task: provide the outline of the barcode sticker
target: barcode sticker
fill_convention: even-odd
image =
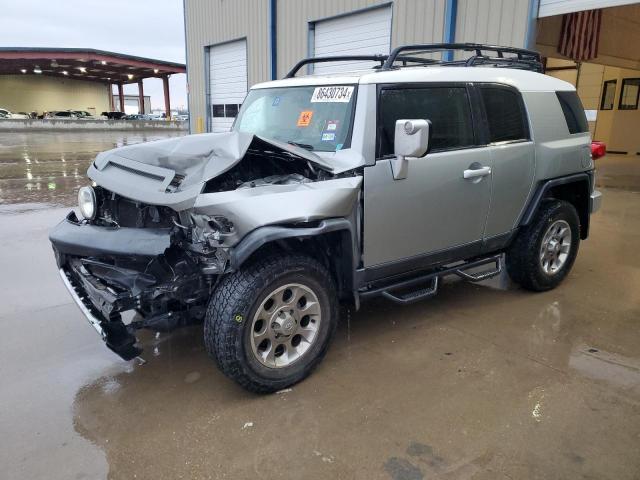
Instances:
[[[327,86],[325,87],[319,87],[315,88],[311,99],[311,103],[326,102],[336,102],[345,103],[349,102],[354,90],[354,86]]]

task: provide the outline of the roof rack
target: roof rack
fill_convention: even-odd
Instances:
[[[375,54],[377,55],[347,55],[341,56],[319,57],[306,58],[298,62],[287,74],[284,78],[293,78],[296,74],[303,66],[311,64],[342,61],[375,61],[381,64],[376,68],[381,68],[387,59],[388,55]]]
[[[349,55],[305,58],[297,63],[287,74],[284,78],[293,78],[300,69],[306,65],[318,63],[345,61],[369,61],[380,62],[373,69],[381,71],[386,71],[408,66],[420,65],[425,66],[464,66],[468,67],[479,66],[488,66],[529,70],[542,73],[543,67],[540,54],[535,51],[525,49],[470,43],[439,43],[437,44],[413,44],[396,47],[389,55]],[[414,56],[419,54],[444,52],[456,50],[475,53],[470,58],[459,60],[443,60]],[[402,52],[411,52],[413,55],[403,55]],[[492,51],[494,56],[486,55]],[[401,62],[401,65],[396,65],[396,62]],[[505,53],[511,55],[505,57]]]
[[[380,70],[390,70],[395,68],[394,63],[401,59],[406,66],[406,56],[400,54],[404,52],[411,52],[414,54],[435,53],[455,50],[475,53],[470,58],[461,60],[433,60],[430,64],[436,65],[473,67],[474,66],[490,66],[530,70],[542,73],[543,68],[540,54],[535,51],[511,47],[469,43],[441,43],[437,44],[415,44],[396,47],[391,53]],[[493,51],[494,56],[485,54]],[[511,55],[505,57],[505,53]]]

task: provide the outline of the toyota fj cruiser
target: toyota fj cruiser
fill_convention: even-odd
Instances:
[[[573,267],[580,241],[588,237],[590,216],[600,205],[601,194],[594,189],[593,157],[603,154],[601,145],[592,144],[583,108],[572,85],[542,74],[539,54],[528,50],[472,44],[403,45],[388,55],[304,59],[282,80],[255,85],[248,94],[229,133],[193,135],[115,149],[98,154],[87,173],[93,184],[79,189],[79,217],[72,211],[50,234],[62,279],[80,309],[110,348],[126,360],[140,354],[134,333],[139,328],[165,331],[203,319],[205,347],[224,373],[250,391],[269,392],[287,387],[306,377],[323,358],[337,323],[340,302],[358,307],[361,301],[379,295],[404,305],[436,294],[439,279],[450,274],[475,282],[499,274],[504,263],[511,278],[527,290],[542,291],[556,287]],[[295,76],[299,70],[326,61],[353,62],[354,71],[330,75]],[[461,57],[451,61],[434,59],[442,50],[456,50]],[[120,313],[135,309],[133,320],[125,324]],[[362,61],[369,61],[376,66],[362,69]]]

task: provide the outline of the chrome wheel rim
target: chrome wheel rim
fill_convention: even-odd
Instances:
[[[254,315],[251,327],[251,345],[254,356],[263,365],[269,368],[282,368],[290,365],[297,361],[308,352],[318,338],[319,328],[322,317],[320,304],[317,295],[307,285],[292,283],[279,287],[266,296]]]
[[[571,229],[568,223],[563,220],[557,220],[552,223],[544,234],[540,249],[540,264],[543,271],[548,275],[553,275],[560,271],[566,263],[570,253],[572,236]]]

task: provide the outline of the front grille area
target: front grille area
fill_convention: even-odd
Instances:
[[[177,217],[177,213],[168,207],[149,205],[131,200],[100,187],[96,187],[96,195],[98,206],[98,210],[96,218],[96,223],[108,225],[112,225],[116,224],[121,227],[144,228],[168,228],[174,225],[173,219]]]

